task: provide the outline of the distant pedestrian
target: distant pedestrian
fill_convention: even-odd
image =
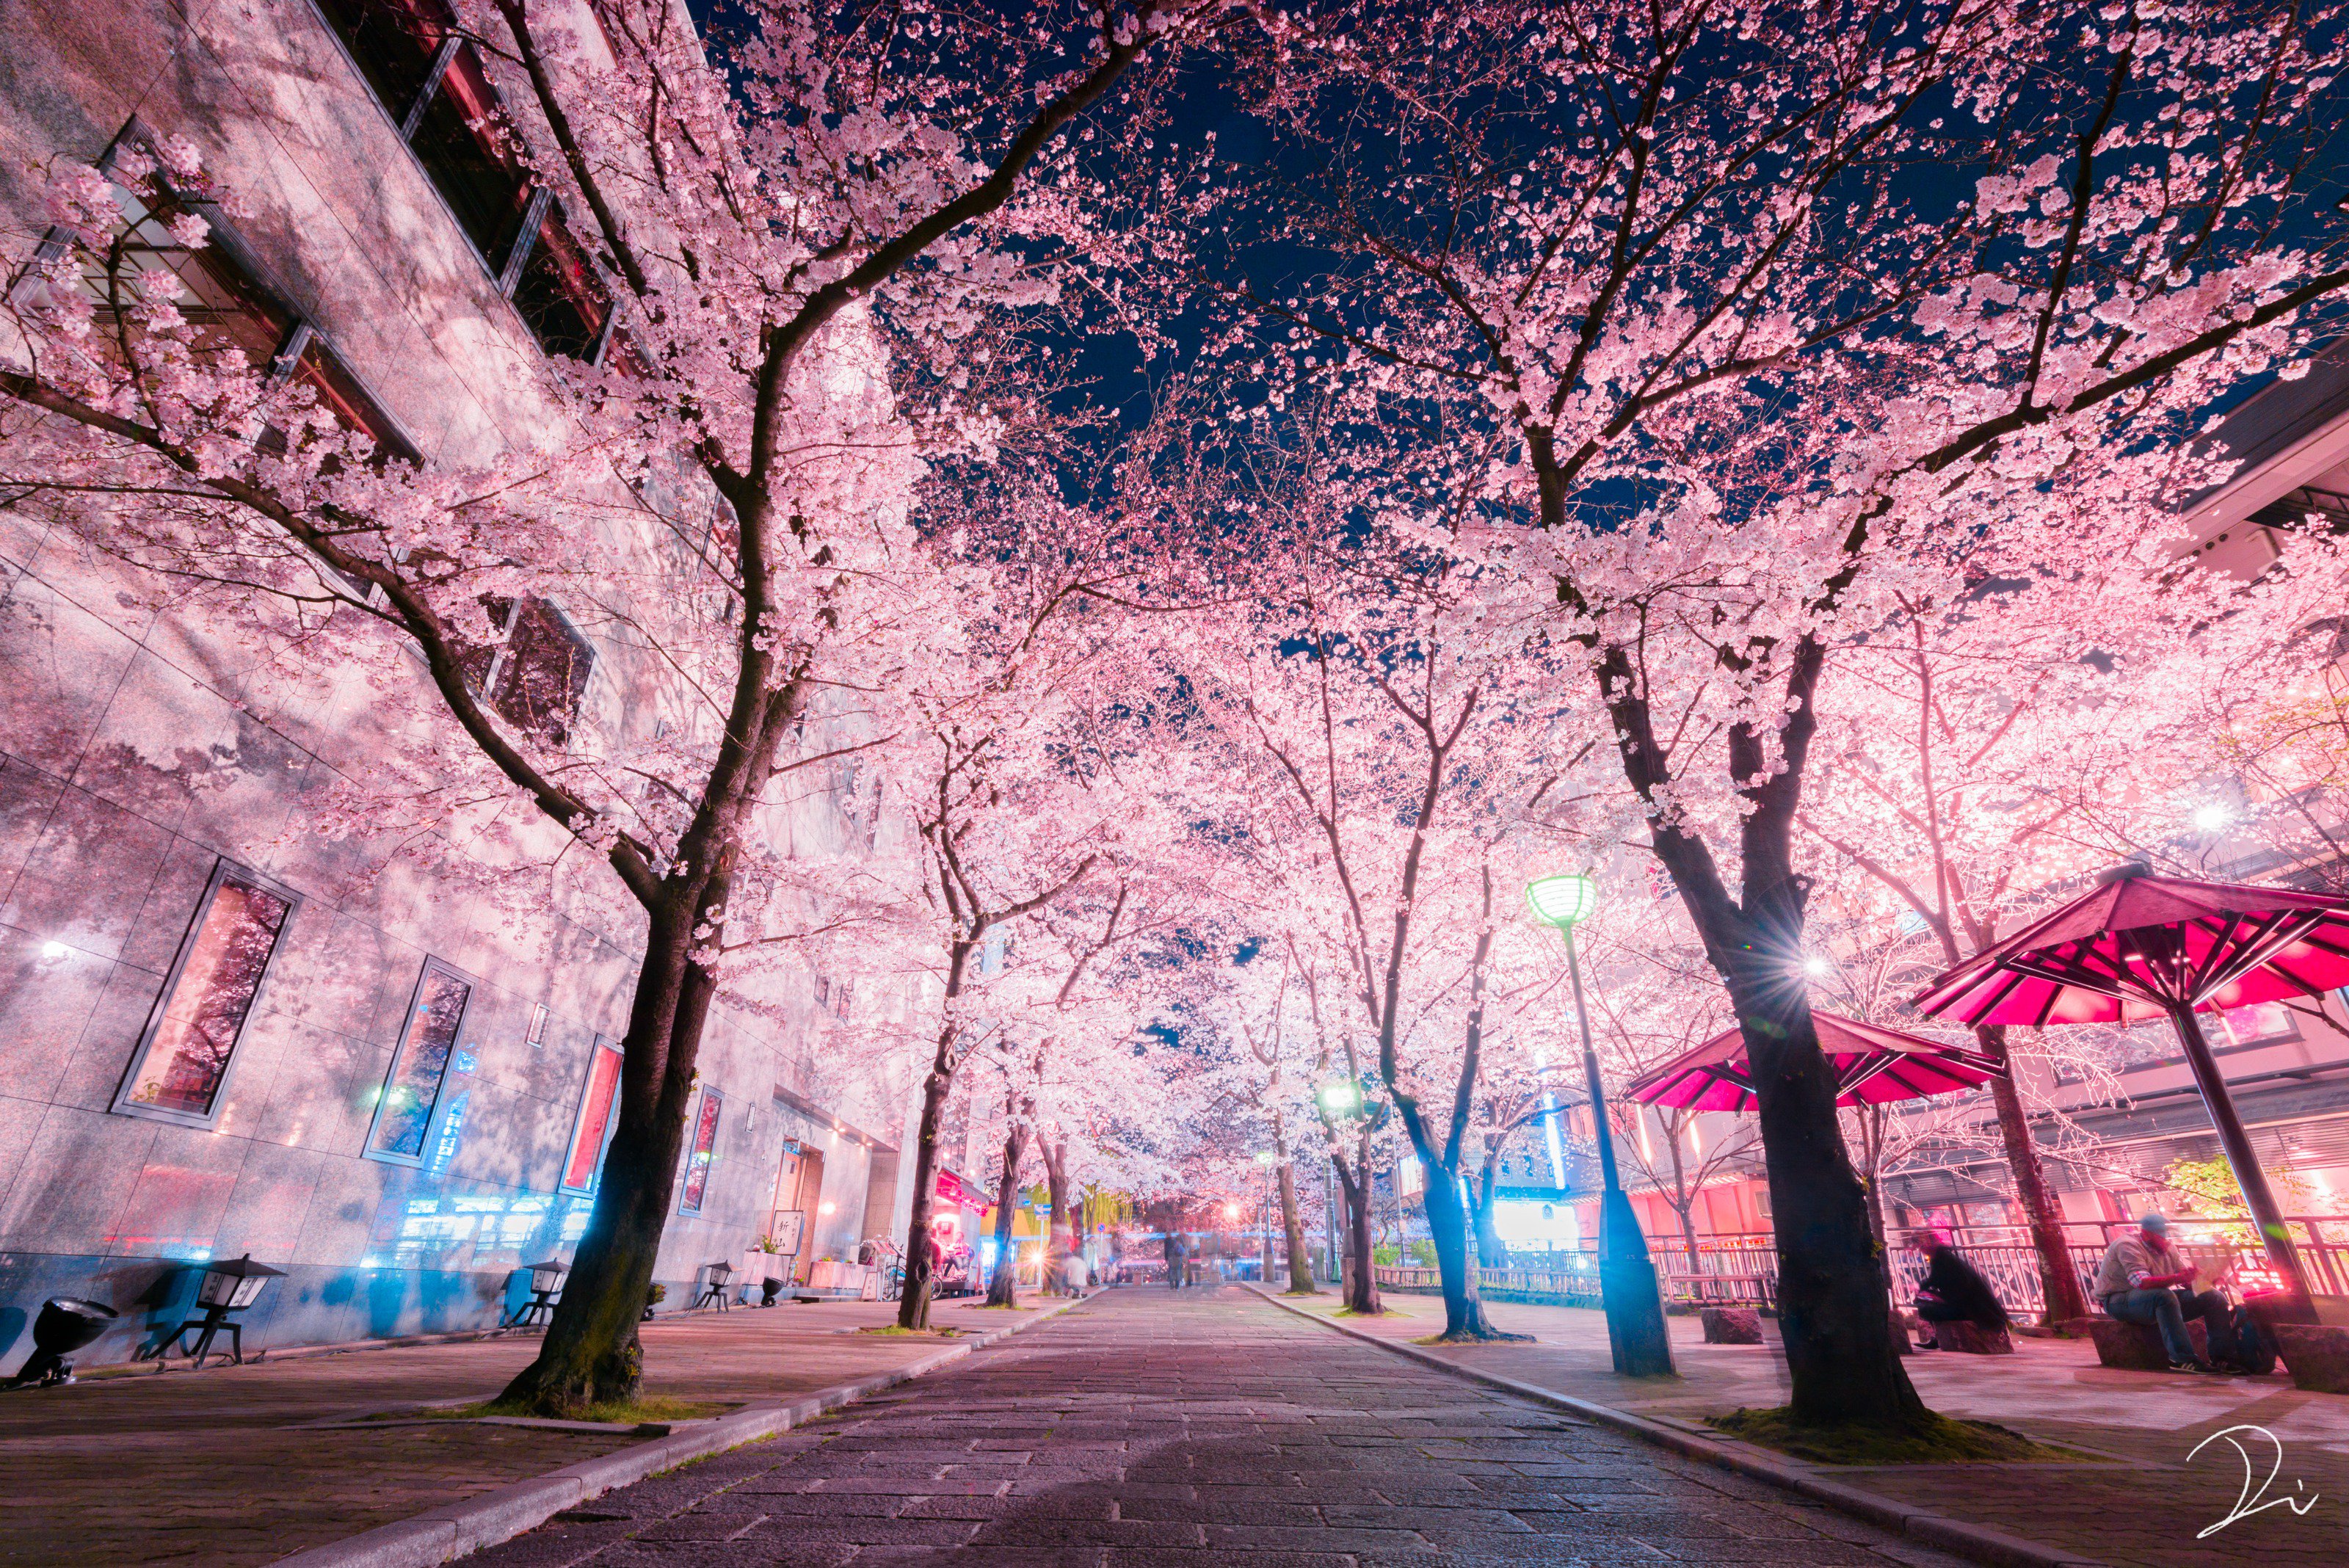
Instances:
[[[1917,1314],[1928,1327],[1943,1323],[1964,1322],[1990,1332],[2006,1328],[2009,1317],[1990,1284],[1954,1248],[1950,1232],[1938,1229],[1928,1231],[1920,1247],[1928,1261],[1928,1271],[1915,1295]],[[1939,1336],[1920,1341],[1926,1348],[1936,1348]]]
[[[1166,1262],[1167,1282],[1170,1289],[1181,1289],[1185,1282],[1186,1247],[1180,1233],[1169,1231],[1164,1237],[1164,1254]]]

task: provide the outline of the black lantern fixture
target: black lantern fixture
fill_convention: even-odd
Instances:
[[[47,1300],[33,1324],[35,1352],[4,1386],[16,1388],[66,1385],[75,1382],[72,1362],[65,1357],[98,1339],[119,1316],[113,1309],[86,1299],[60,1296]]]
[[[732,1263],[721,1261],[706,1266],[706,1282],[699,1295],[692,1304],[697,1309],[713,1305],[719,1311],[729,1310],[728,1285],[733,1268]]]
[[[241,1325],[229,1318],[229,1314],[247,1308],[257,1299],[269,1278],[283,1277],[285,1272],[254,1261],[247,1254],[238,1259],[206,1265],[196,1303],[205,1310],[203,1318],[187,1320],[159,1342],[150,1358],[160,1360],[191,1332],[197,1334],[192,1353],[195,1369],[201,1370],[218,1333],[224,1327],[232,1336],[232,1364],[242,1365]]]
[[[568,1265],[558,1260],[551,1260],[523,1265],[530,1276],[531,1299],[521,1306],[499,1326],[502,1328],[533,1326],[543,1321],[551,1321],[552,1312]]]

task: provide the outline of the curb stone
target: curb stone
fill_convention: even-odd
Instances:
[[[583,1501],[690,1462],[804,1425],[822,1414],[935,1371],[1081,1304],[1079,1297],[1043,1309],[1026,1320],[961,1338],[904,1366],[830,1386],[791,1402],[755,1405],[686,1431],[651,1439],[577,1463],[277,1560],[275,1568],[431,1568],[520,1535]]]
[[[1918,1508],[1624,1411],[1451,1361],[1422,1347],[1389,1340],[1279,1300],[1261,1289],[1250,1287],[1271,1305],[1334,1331],[1461,1378],[1590,1419],[1695,1461],[1775,1485],[1923,1544],[1998,1568],[2106,1568],[2100,1561]]]

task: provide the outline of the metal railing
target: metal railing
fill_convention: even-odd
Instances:
[[[1479,1270],[1479,1291],[1489,1299],[1597,1306],[1600,1301],[1594,1251],[1549,1252],[1512,1259],[1509,1268]],[[1956,1238],[1958,1252],[1982,1272],[2008,1311],[2019,1317],[2040,1316],[2046,1307],[2037,1251],[2019,1227],[1978,1227]],[[1651,1241],[1651,1253],[1660,1273],[1760,1277],[1765,1301],[1776,1300],[1777,1258],[1775,1245],[1761,1236],[1701,1238],[1693,1269],[1684,1245]],[[2179,1220],[2174,1226],[2222,1233],[2179,1238],[2176,1250],[2199,1269],[2201,1286],[2230,1282],[2239,1269],[2264,1270],[2265,1252],[2243,1226]],[[2349,1223],[2336,1217],[2290,1217],[2306,1284],[2316,1294],[2349,1295],[2349,1238],[2334,1239]],[[1893,1304],[1907,1310],[1929,1265],[1910,1246],[1905,1231],[1895,1234],[1892,1270]],[[1432,1267],[1379,1266],[1375,1272],[1381,1286],[1408,1292],[1440,1291],[1440,1272]],[[2084,1293],[2091,1294],[2106,1248],[2104,1243],[2074,1241],[2065,1250]],[[1666,1294],[1701,1298],[1716,1293],[1684,1282],[1678,1291],[1667,1284]],[[2106,1233],[2133,1227],[2133,1221],[2098,1221]],[[2017,1240],[1987,1240],[2000,1231]]]
[[[1569,1266],[1561,1270],[1534,1270],[1516,1267],[1477,1270],[1479,1293],[1484,1299],[1594,1307],[1602,1304],[1595,1265],[1578,1269]],[[1421,1294],[1441,1291],[1441,1274],[1437,1269],[1406,1266],[1375,1265],[1373,1273],[1381,1288]]]

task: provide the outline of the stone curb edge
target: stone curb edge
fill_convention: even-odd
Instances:
[[[1994,1568],[2106,1568],[2098,1560],[2060,1551],[1995,1529],[1968,1523],[1685,1433],[1662,1424],[1606,1406],[1458,1364],[1419,1346],[1391,1341],[1282,1301],[1269,1292],[1250,1287],[1271,1305],[1331,1330],[1464,1379],[1585,1417],[1702,1463],[1771,1483],[1934,1548],[1962,1555]]]
[[[276,1560],[272,1568],[432,1568],[517,1536],[583,1501],[683,1465],[800,1426],[830,1410],[930,1373],[1081,1304],[1080,1297],[1061,1302],[1021,1321],[988,1331],[886,1372],[827,1387],[791,1403],[752,1407],[691,1431],[655,1438],[348,1537]]]

